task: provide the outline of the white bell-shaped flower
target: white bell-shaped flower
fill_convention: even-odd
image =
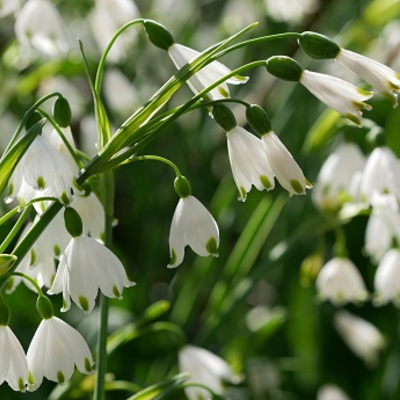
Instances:
[[[378,353],[385,345],[385,340],[381,332],[371,323],[355,315],[343,310],[339,310],[335,315],[334,320],[335,327],[351,350],[368,364],[373,365],[378,361]]]
[[[333,153],[331,153],[322,166],[317,178],[317,182],[313,191],[313,200],[321,210],[329,212],[338,210],[343,204],[354,200],[354,194],[352,188],[356,173],[362,170],[365,164],[365,158],[357,145],[353,143],[346,142],[338,146]]]
[[[400,163],[393,151],[387,146],[381,146],[374,149],[368,157],[363,173],[360,184],[360,197],[361,201],[371,204],[373,197],[377,194],[383,194],[390,193],[395,195],[400,200]]]
[[[234,381],[234,375],[230,367],[226,361],[216,355],[205,349],[191,345],[185,345],[180,351],[178,355],[179,365],[180,372],[185,372],[190,374],[191,376],[190,382],[202,384],[208,387],[217,394],[222,394],[224,390],[223,382],[230,382]],[[189,400],[208,399],[210,398],[210,393],[205,389],[194,387],[185,388],[185,393]]]
[[[0,325],[0,352],[1,356],[0,369],[0,384],[1,386],[5,380],[14,391],[25,391],[28,380],[28,367],[27,358],[23,349],[18,339],[9,327],[4,325]]]
[[[273,189],[275,185],[274,178],[274,174],[266,156],[263,150],[263,145],[262,141],[252,134],[241,127],[236,127],[227,132],[227,141],[228,153],[234,180],[239,191],[239,199],[245,201],[248,193],[253,185],[259,190],[269,190]]]
[[[135,284],[128,279],[124,268],[120,260],[106,247],[94,239],[84,234],[77,237],[73,237],[61,257],[54,281],[48,293],[51,294],[63,293],[63,298],[64,302],[62,311],[66,311],[70,309],[71,303],[71,298],[85,313],[89,313],[93,310],[99,289],[106,297],[122,299],[122,292],[124,287],[129,287]]]
[[[213,61],[191,77],[187,82],[191,90],[196,94],[231,72],[231,70],[221,63],[217,61]],[[190,48],[180,44],[175,43],[168,48],[168,53],[173,62],[178,69],[189,63],[199,56],[200,53]],[[228,79],[217,87],[208,92],[207,95],[210,99],[214,100],[226,98],[230,96],[228,84],[237,85],[246,83],[249,77],[235,76]]]
[[[301,169],[291,154],[273,131],[270,131],[262,136],[261,140],[270,165],[277,179],[283,188],[287,190],[291,196],[294,194],[305,194],[305,188],[312,188],[312,186],[306,179]]]
[[[322,268],[317,278],[316,283],[319,299],[324,300],[328,299],[334,304],[339,305],[354,301],[362,301],[366,299],[367,293],[363,280],[360,273],[352,261],[347,258],[343,258],[335,257],[326,263]]]
[[[386,194],[381,195],[374,195],[372,201],[372,211],[367,223],[365,234],[365,252],[370,256],[371,256],[374,262],[379,262],[385,254],[392,246],[394,241],[400,244],[400,212],[397,200],[394,195]]]
[[[325,384],[318,389],[317,396],[317,400],[350,400],[350,399],[344,391],[336,385],[332,384]]]
[[[358,75],[376,89],[392,103],[393,107],[396,107],[398,103],[397,97],[400,90],[400,74],[397,73],[389,67],[365,56],[342,48],[336,57],[336,60],[343,64]]]
[[[356,87],[348,82],[332,76],[305,70],[301,73],[300,83],[310,91],[315,96],[329,107],[335,110],[356,124],[362,127],[362,114],[361,109],[372,110],[371,106],[364,102],[373,96],[373,92],[369,92]]]
[[[182,263],[184,256],[184,250],[187,244],[191,247],[194,252],[201,256],[207,256],[209,255],[218,256],[219,236],[219,230],[216,222],[210,213],[198,199],[191,195],[180,199],[174,213],[171,225],[169,239],[170,257],[172,258],[167,268],[173,268],[178,266]]]
[[[378,268],[375,274],[374,285],[376,293],[375,304],[380,305],[392,301],[396,306],[400,306],[400,250],[396,248],[394,249],[390,249],[383,257],[378,266]]]
[[[7,201],[11,201],[12,198],[17,197],[21,203],[25,203],[37,197],[53,197],[57,198],[64,204],[69,204],[74,186],[74,177],[71,169],[65,160],[53,147],[48,141],[40,136],[37,136],[21,159],[14,171],[10,180],[8,197]]]
[[[31,58],[33,52],[37,52],[49,57],[55,57],[64,55],[69,49],[69,44],[64,23],[59,13],[50,0],[28,0],[23,7],[17,16],[15,24],[15,30],[16,36],[21,46],[21,55],[27,58]]]
[[[49,380],[63,384],[71,378],[75,365],[81,373],[89,374],[93,372],[93,361],[91,353],[88,346],[80,333],[62,320],[54,316],[48,319],[43,319],[35,333],[28,350],[27,355],[30,376],[28,390],[35,391],[41,384],[44,377]]]

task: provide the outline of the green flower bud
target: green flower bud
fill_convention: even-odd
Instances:
[[[10,318],[10,312],[8,307],[1,299],[0,304],[0,326],[8,326]]]
[[[28,119],[26,123],[25,124],[25,128],[27,131],[31,128],[42,119],[42,115],[38,111],[34,111]]]
[[[66,207],[64,213],[64,220],[66,229],[72,237],[78,237],[82,235],[83,229],[82,220],[77,211],[71,207]]]
[[[156,46],[162,49],[167,51],[175,42],[172,36],[166,28],[162,25],[157,22],[150,20],[144,20],[144,28],[151,42]]]
[[[188,179],[183,176],[179,176],[178,178],[177,176],[174,182],[174,186],[175,190],[179,197],[184,198],[189,197],[191,194],[191,186],[188,180]]]
[[[71,109],[69,103],[65,97],[58,97],[53,106],[53,115],[55,120],[60,127],[68,127],[71,123],[72,118],[72,114]]]
[[[248,122],[251,127],[257,134],[261,136],[272,131],[270,118],[264,109],[258,105],[253,104],[246,109],[246,117]]]
[[[293,81],[299,81],[301,77],[303,70],[301,66],[293,59],[289,57],[285,56],[273,56],[267,60],[267,68],[268,72],[282,80]]]
[[[236,127],[237,123],[235,118],[231,110],[227,107],[221,104],[218,104],[214,106],[213,105],[212,114],[215,120],[224,130],[229,131]]]
[[[0,276],[5,274],[10,268],[17,259],[18,258],[14,255],[6,254],[0,254]]]
[[[54,311],[52,303],[46,296],[42,295],[38,297],[36,305],[37,310],[40,315],[43,319],[49,319],[53,317],[54,315]]]
[[[341,49],[337,44],[327,37],[318,33],[309,31],[307,32],[303,32],[298,40],[300,46],[305,53],[311,57],[315,59],[334,59],[339,53]]]

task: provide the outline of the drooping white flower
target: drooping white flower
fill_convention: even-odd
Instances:
[[[93,372],[93,361],[91,353],[88,346],[80,333],[62,320],[54,316],[48,319],[43,319],[35,333],[28,350],[27,355],[30,376],[28,390],[35,391],[41,384],[44,377],[49,380],[63,384],[71,378],[75,365],[81,373],[89,374]]]
[[[105,215],[103,206],[98,198],[92,191],[88,196],[77,195],[73,197],[73,206],[81,217],[83,225],[83,233],[95,239],[99,240],[104,241],[105,223]]]
[[[341,114],[349,119],[357,125],[362,126],[362,114],[361,109],[372,110],[371,106],[364,102],[373,96],[373,92],[366,91],[356,87],[348,82],[332,76],[306,70],[303,71],[299,82],[321,101]]]
[[[21,46],[21,55],[27,58],[31,58],[34,51],[50,57],[55,57],[64,55],[69,49],[68,39],[63,21],[57,10],[49,0],[28,0],[25,4],[16,18],[15,27],[16,36]]]
[[[283,188],[287,190],[291,196],[294,194],[305,194],[305,188],[312,188],[312,186],[306,179],[301,169],[291,154],[273,131],[270,131],[262,136],[261,140],[270,165],[277,179]]]
[[[373,365],[377,362],[379,352],[385,345],[385,340],[381,332],[371,323],[355,315],[343,310],[340,310],[335,314],[334,323],[337,330],[341,335],[343,339],[351,350],[368,364]]]
[[[379,305],[392,301],[396,306],[400,306],[400,250],[396,248],[389,250],[383,257],[378,266],[378,268],[375,274],[374,285],[376,293],[375,302]]]
[[[343,64],[358,75],[378,91],[392,103],[393,107],[396,107],[398,103],[397,96],[400,91],[400,74],[397,73],[389,67],[367,57],[357,53],[341,48],[340,51],[336,57],[336,60]]]
[[[191,247],[194,252],[201,256],[206,256],[210,255],[217,256],[217,251],[219,243],[219,230],[215,220],[210,213],[198,199],[191,195],[180,199],[174,213],[173,219],[171,225],[169,239],[170,254],[171,260],[167,268],[174,268],[182,263],[184,256],[184,250],[187,244]]]
[[[317,396],[317,400],[350,400],[350,399],[344,391],[336,385],[332,384],[325,384],[318,389]]]
[[[224,392],[223,382],[232,382],[234,379],[234,375],[230,367],[226,361],[216,355],[205,349],[191,345],[185,345],[180,351],[178,355],[179,365],[180,372],[188,372],[191,376],[191,382],[203,384],[207,386],[216,393],[220,394]],[[186,396],[191,400],[206,399],[210,398],[210,393],[202,388],[191,387],[185,389]]]
[[[392,150],[387,146],[380,146],[373,150],[367,160],[360,183],[360,200],[367,203],[371,204],[373,197],[377,194],[383,194],[390,193],[395,195],[400,200],[400,165],[399,161]]]
[[[384,194],[382,195],[375,195],[372,199],[372,211],[367,223],[365,234],[365,252],[370,256],[371,256],[374,262],[379,262],[385,254],[392,246],[394,242],[400,243],[400,212],[397,200],[395,196],[390,194]]]
[[[0,325],[0,352],[1,356],[0,369],[0,384],[1,386],[5,380],[14,391],[25,391],[28,380],[28,365],[25,353],[20,343],[15,335],[9,327],[4,325]]]
[[[342,144],[332,153],[331,153],[322,166],[317,178],[317,182],[313,191],[313,199],[320,209],[330,212],[335,211],[345,203],[354,200],[354,194],[352,188],[356,173],[362,170],[365,164],[365,158],[357,145],[353,143],[346,142]]]
[[[316,285],[318,292],[318,296],[323,300],[329,299],[334,304],[339,305],[353,301],[362,301],[366,299],[367,293],[365,286],[360,273],[354,264],[350,259],[335,257],[326,263],[320,271],[316,281]]]
[[[124,268],[119,259],[106,247],[94,239],[84,234],[77,237],[73,237],[61,257],[58,269],[53,283],[48,293],[55,294],[62,292],[64,302],[62,311],[68,311],[71,305],[71,298],[85,313],[89,313],[93,310],[99,289],[106,297],[122,299],[122,292],[124,287],[129,287],[135,284],[128,279]]]
[[[253,185],[259,190],[269,190],[273,189],[275,185],[274,178],[274,174],[262,147],[262,141],[252,134],[241,127],[236,127],[227,132],[227,140],[228,154],[234,179],[239,192],[239,199],[245,201],[248,193]]]
[[[191,77],[187,82],[191,90],[196,94],[231,72],[226,66],[217,61],[213,61]],[[179,69],[199,56],[201,54],[191,48],[175,43],[168,48],[168,54],[177,68]],[[246,83],[249,77],[235,76],[230,78],[218,86],[207,93],[207,96],[213,100],[221,99],[229,97],[230,95],[228,84],[236,85]]]
[[[60,156],[50,143],[40,136],[37,136],[24,155],[13,172],[9,185],[8,201],[17,196],[20,202],[25,203],[37,197],[53,197],[57,198],[64,204],[69,204],[71,197],[71,193],[74,187],[74,177],[70,167],[62,156]]]

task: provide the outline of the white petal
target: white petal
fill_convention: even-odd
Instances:
[[[181,264],[183,260],[184,256],[184,249],[187,244],[184,229],[184,225],[183,221],[184,217],[183,213],[184,209],[184,204],[182,199],[180,199],[175,210],[171,224],[169,238],[169,245],[171,261],[167,268],[174,268]]]

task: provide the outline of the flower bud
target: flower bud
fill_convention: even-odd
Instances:
[[[83,227],[82,220],[77,211],[71,207],[66,207],[64,213],[64,217],[65,227],[69,234],[73,237],[77,237],[81,236],[83,231]]]
[[[191,186],[188,180],[184,176],[180,176],[176,178],[174,182],[174,186],[175,190],[179,197],[184,198],[188,198],[191,194]]]
[[[272,131],[270,118],[264,109],[258,105],[253,104],[246,109],[246,117],[249,124],[254,131],[261,136]]]
[[[55,120],[59,126],[64,128],[70,126],[72,118],[71,108],[70,107],[69,103],[65,97],[59,96],[61,97],[58,97],[53,106],[53,115]]]
[[[162,49],[167,51],[175,42],[172,36],[166,28],[161,24],[151,20],[144,20],[144,28],[148,37],[153,44],[158,47]]]
[[[18,258],[14,255],[6,254],[0,254],[0,276],[4,275],[9,269],[17,259]]]
[[[54,311],[52,303],[49,299],[48,297],[42,295],[38,297],[36,305],[37,310],[40,315],[43,319],[47,320],[53,317],[54,315]]]
[[[227,107],[221,104],[218,104],[214,106],[212,110],[212,114],[215,120],[222,128],[228,132],[235,128],[237,124],[234,116],[231,110]]]
[[[267,65],[266,65],[268,72],[280,79],[290,81],[294,81],[298,82],[300,80],[303,70],[301,66],[293,59],[289,57],[285,56],[273,56],[267,60]]]
[[[334,59],[339,53],[341,49],[337,44],[327,37],[318,33],[309,31],[302,33],[298,41],[300,46],[305,53],[311,57],[315,59]]]

